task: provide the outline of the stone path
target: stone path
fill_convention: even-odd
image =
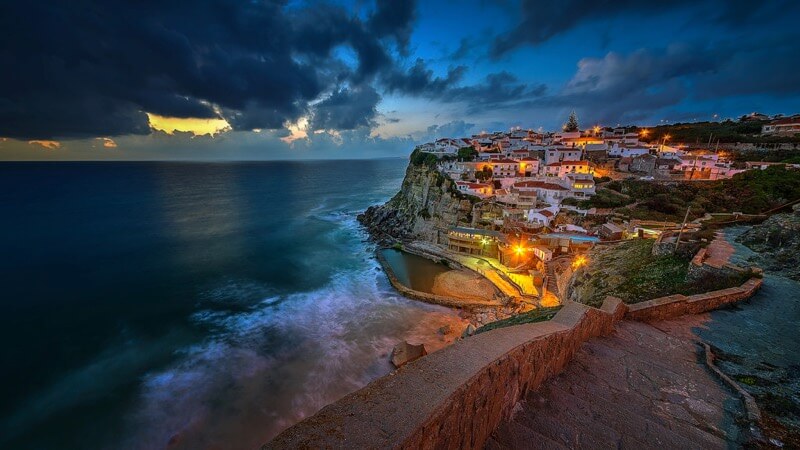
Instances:
[[[621,322],[612,336],[594,339],[584,345],[564,372],[545,383],[541,389],[528,395],[519,405],[512,420],[500,425],[486,445],[487,449],[565,449],[624,448],[635,449],[658,448],[664,449],[719,448],[736,447],[740,431],[734,420],[743,412],[740,400],[715,379],[701,361],[698,344],[689,337],[691,332],[668,334],[658,328],[673,329],[681,328],[680,318],[661,327],[638,322]],[[688,329],[692,324],[687,321],[683,327]]]
[[[719,231],[715,233],[715,237],[707,248],[705,260],[703,262],[715,268],[721,268],[727,263],[735,251],[733,246],[729,243],[727,241],[723,232]]]

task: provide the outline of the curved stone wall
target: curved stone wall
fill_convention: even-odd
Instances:
[[[612,333],[616,322],[623,319],[650,320],[706,311],[751,296],[761,285],[762,279],[753,278],[739,287],[687,297],[672,296],[628,306],[616,298],[607,297],[600,309],[568,301],[552,320],[497,329],[470,337],[413,362],[324,408],[315,415],[286,430],[262,448],[425,448],[468,449],[481,448],[498,424],[510,417],[514,405],[529,392],[563,369],[583,342],[593,337]]]

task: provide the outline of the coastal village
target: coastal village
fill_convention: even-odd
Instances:
[[[711,141],[700,144],[674,143],[668,134],[649,140],[650,128],[593,126],[581,130],[574,112],[561,131],[548,133],[517,129],[504,132],[482,133],[466,137],[443,137],[416,147],[411,161],[422,162],[453,182],[458,197],[469,199],[472,211],[444,229],[440,227],[424,242],[409,242],[409,246],[418,252],[457,261],[489,278],[504,295],[530,307],[550,307],[560,304],[558,273],[569,267],[574,270],[587,262],[586,253],[591,247],[640,238],[656,240],[661,247],[676,249],[684,242],[693,241],[703,221],[713,219],[709,214],[689,221],[689,208],[674,215],[684,220],[657,220],[629,217],[603,205],[603,198],[624,196],[613,189],[613,183],[625,180],[664,185],[725,180],[745,171],[763,170],[776,165],[792,170],[800,168],[800,164],[757,161],[733,161],[727,146],[720,147]],[[791,135],[800,125],[800,116],[772,120],[762,127],[765,135]],[[627,200],[634,205],[653,199],[637,198]],[[763,119],[755,114],[741,120]],[[734,211],[736,219],[747,215]]]
[[[443,137],[413,149],[400,191],[384,205],[371,206],[358,217],[376,244],[376,256],[393,288],[406,297],[457,309],[460,320],[397,343],[388,357],[397,370],[282,433],[267,448],[346,446],[424,448],[793,448],[799,447],[796,378],[778,366],[765,364],[762,354],[789,348],[794,342],[743,338],[701,332],[715,320],[753,336],[771,334],[785,308],[796,307],[796,292],[772,290],[800,279],[800,116],[768,117],[755,113],[731,121],[649,128],[592,126],[581,130],[574,112],[560,132],[546,133],[519,129],[461,137]],[[757,253],[741,260],[741,245]],[[744,344],[755,348],[746,355],[736,354]],[[712,311],[736,305],[718,316]],[[753,317],[770,317],[763,324]]]

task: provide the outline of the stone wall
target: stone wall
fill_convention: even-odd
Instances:
[[[497,329],[470,337],[413,362],[324,408],[315,415],[287,429],[262,448],[380,448],[469,449],[482,448],[494,429],[503,421],[509,418],[516,403],[530,391],[539,388],[544,381],[558,373],[567,365],[582,343],[593,337],[612,333],[616,322],[623,319],[654,320],[707,311],[749,297],[761,286],[762,280],[754,277],[739,287],[690,296],[671,296],[627,306],[619,299],[608,296],[600,309],[568,301],[552,320]]]
[[[678,294],[662,297],[647,301],[629,305],[625,318],[630,320],[649,321],[661,320],[676,317],[687,314],[696,314],[708,311],[749,298],[759,289],[763,281],[759,278],[751,278],[740,286],[688,296]]]
[[[609,297],[600,310],[572,302],[566,304],[551,321],[502,328],[471,337],[413,362],[324,408],[314,416],[286,430],[262,448],[439,448],[468,449],[481,448],[492,432],[502,421],[509,418],[515,404],[526,394],[563,369],[583,342],[593,337],[612,333],[614,322],[624,317],[625,305],[618,299]]]

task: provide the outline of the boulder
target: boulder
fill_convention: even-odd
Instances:
[[[467,325],[462,334],[462,338],[463,338],[474,335],[474,333],[475,335],[476,327],[471,323]]]
[[[391,361],[394,366],[398,368],[407,363],[426,355],[427,352],[423,344],[415,345],[411,344],[406,341],[404,341],[394,346],[391,356]]]

